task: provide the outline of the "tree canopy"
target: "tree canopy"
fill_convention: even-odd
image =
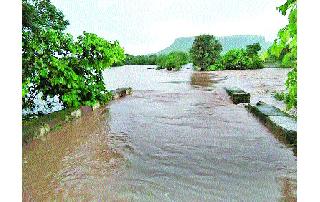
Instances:
[[[62,12],[57,9],[49,0],[32,0],[23,0],[23,5],[22,9],[23,15],[22,46],[22,73],[23,71],[22,84],[23,106],[28,107],[32,107],[34,98],[40,91],[45,97],[59,95],[66,107],[77,107],[81,105],[92,105],[98,102],[104,102],[111,98],[105,88],[102,76],[102,71],[113,64],[125,59],[124,51],[116,40],[112,43],[92,33],[85,33],[74,40],[71,34],[65,33],[63,31],[69,23],[65,20]]]
[[[286,84],[288,91],[285,96],[285,101],[289,109],[293,107],[297,107],[297,0],[287,0],[284,4],[277,8],[282,15],[288,15],[288,19],[289,21],[287,25],[283,28],[279,30],[277,39],[275,40],[273,44],[268,51],[268,56],[278,58],[281,62],[282,66],[288,67],[292,67],[294,69],[288,73],[288,78]]]
[[[215,63],[219,56],[222,51],[222,46],[220,43],[214,36],[210,35],[202,35],[195,37],[195,39],[190,52],[193,64],[198,67],[203,71],[211,65]]]
[[[34,32],[40,31],[40,30],[52,28],[51,29],[62,31],[65,30],[69,23],[68,21],[64,19],[64,14],[59,10],[52,4],[51,4],[50,0],[22,0],[22,24],[23,30],[29,29],[30,30]]]

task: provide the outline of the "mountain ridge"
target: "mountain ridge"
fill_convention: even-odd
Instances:
[[[270,41],[266,41],[265,37],[260,35],[231,35],[229,36],[222,36],[216,37],[220,42],[223,47],[223,51],[222,52],[224,53],[232,49],[239,48],[245,48],[247,44],[248,45],[252,44],[253,43],[260,43],[263,52],[264,51],[266,50],[271,46],[272,42]],[[191,36],[189,37],[182,37],[176,38],[172,44],[166,48],[157,52],[158,53],[154,53],[158,55],[164,54],[167,54],[173,51],[180,51],[187,52],[192,46],[195,36]]]

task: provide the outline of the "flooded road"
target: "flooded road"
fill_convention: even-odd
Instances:
[[[163,70],[146,69],[151,66],[125,66],[107,70],[104,74],[108,90],[128,86],[133,87],[133,95],[110,103],[106,108],[87,115],[59,130],[49,134],[46,140],[38,140],[23,148],[23,196],[25,201],[61,200],[65,199],[91,201],[247,201],[296,201],[296,158],[291,150],[281,143],[254,117],[243,106],[232,104],[223,87],[232,83],[226,72],[222,73],[204,73],[194,72],[189,66],[178,72],[170,72]],[[275,69],[274,72],[285,78],[286,72],[280,69]]]

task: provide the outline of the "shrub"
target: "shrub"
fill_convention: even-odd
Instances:
[[[287,104],[287,108],[290,109],[294,107],[297,107],[297,70],[296,66],[293,70],[288,73],[288,77],[286,81],[286,86],[288,90],[288,92],[285,96],[285,103]]]
[[[221,63],[224,69],[231,70],[255,69],[262,68],[263,66],[262,61],[263,60],[259,57],[258,52],[261,48],[259,44],[255,44],[251,45],[248,45],[246,50],[244,49],[234,49],[229,51],[221,57]]]
[[[281,101],[283,101],[285,98],[285,93],[283,92],[278,92],[274,94],[275,99]]]
[[[182,65],[187,64],[189,61],[189,57],[187,53],[181,52],[172,52],[167,55],[162,55],[158,57],[157,64],[158,65],[157,69],[165,69],[170,70],[174,69],[177,70],[181,69]]]
[[[203,71],[205,70],[211,65],[213,65],[219,56],[222,50],[222,46],[219,42],[214,36],[210,35],[202,35],[195,37],[192,47],[190,51],[192,62],[195,66],[201,68],[199,69]]]
[[[280,100],[278,101],[283,101],[286,103],[287,107],[287,109],[290,109],[297,106],[297,75],[296,68],[294,69],[288,73],[288,78],[286,82],[286,86],[288,90],[288,92],[278,92],[274,94],[275,99]]]
[[[158,56],[154,54],[150,55],[141,55],[135,56],[131,55],[127,55],[125,63],[127,65],[156,65],[157,60]]]
[[[223,55],[221,60],[223,65],[225,69],[229,70],[236,69],[246,69],[247,62],[248,62],[246,58],[246,54],[244,50],[242,49],[234,49],[229,51],[224,55]]]
[[[210,65],[207,69],[208,71],[212,71],[223,70],[225,69],[220,59],[219,59],[214,63],[216,64]]]

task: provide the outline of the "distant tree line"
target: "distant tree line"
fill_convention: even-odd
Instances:
[[[146,55],[140,55],[134,56],[136,55],[125,54],[125,60],[122,61],[114,64],[113,66],[131,65],[156,65],[156,63],[158,56],[156,54]]]
[[[168,54],[164,55],[158,55],[154,54],[148,55],[137,55],[137,56],[126,54],[126,58],[123,61],[113,64],[113,66],[132,65],[157,65],[157,69],[161,69],[174,70],[172,69],[179,70],[182,66],[182,65],[186,64],[190,62],[190,58],[188,53],[179,51],[177,52],[172,52]]]
[[[188,53],[182,52],[172,52],[166,55],[160,55],[157,60],[156,64],[158,65],[157,69],[178,70],[182,68],[182,65],[184,65],[190,62],[190,58]]]
[[[157,65],[157,69],[178,70],[185,64],[192,62],[194,66],[194,68],[203,71],[208,71],[230,69],[257,69],[263,67],[263,62],[259,55],[259,51],[261,50],[261,46],[258,42],[247,46],[246,49],[233,49],[222,55],[221,54],[223,48],[219,41],[214,36],[210,35],[201,35],[196,37],[189,52],[184,52],[180,51],[174,52],[164,55],[158,55],[154,54],[148,55],[139,55],[135,56],[126,54],[126,59],[119,63],[115,63],[114,66],[129,65]]]

